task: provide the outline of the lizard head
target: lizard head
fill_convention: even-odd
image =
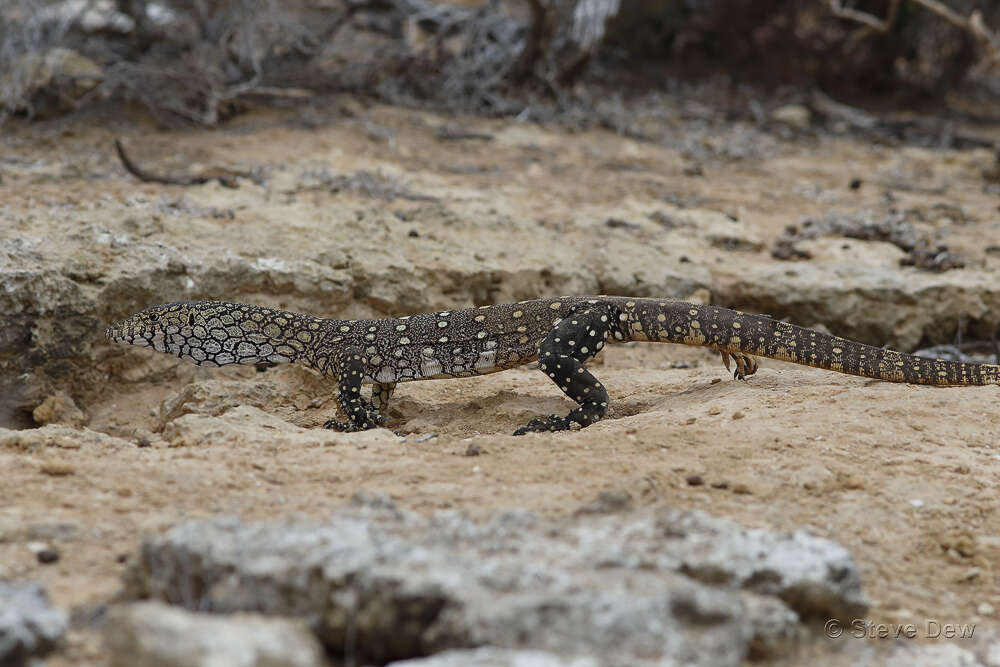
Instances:
[[[195,326],[204,324],[204,315],[200,311],[200,302],[174,302],[149,307],[129,317],[116,322],[106,329],[106,338],[114,342],[150,347],[157,351],[178,354],[180,349],[175,350],[172,341],[193,335]]]

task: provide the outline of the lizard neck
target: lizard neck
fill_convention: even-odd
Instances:
[[[321,318],[271,308],[226,302],[195,302],[185,305],[196,315],[191,319],[192,325],[172,335],[168,329],[161,344],[167,348],[160,351],[172,353],[200,365],[215,366],[234,364],[282,363],[299,362],[314,366],[315,351],[326,331],[325,326],[328,321]]]

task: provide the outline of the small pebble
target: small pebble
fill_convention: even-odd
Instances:
[[[465,456],[469,457],[481,455],[482,451],[480,445],[473,443],[468,445],[467,450],[466,448]]]
[[[729,486],[728,482],[724,481],[716,482],[711,483],[711,487],[717,489],[727,489]]]
[[[33,541],[27,543],[26,547],[28,550],[36,555],[42,551],[48,550],[51,548],[48,544],[44,542]]]
[[[732,418],[734,420],[744,419],[745,415],[742,411],[737,411],[733,413]]]
[[[714,406],[708,409],[708,414],[711,415],[717,415],[721,413],[723,411],[718,406]]]
[[[700,475],[694,474],[695,475],[690,475],[685,478],[686,483],[690,486],[700,486],[704,484],[704,480]]]
[[[750,495],[753,493],[750,489],[746,484],[742,483],[737,483],[733,488],[733,492],[740,495]]]
[[[853,476],[849,476],[843,479],[842,484],[843,488],[851,490],[856,490],[865,488],[864,480],[859,477]]]
[[[46,460],[48,461],[43,461],[40,467],[40,471],[44,474],[58,477],[71,475],[75,473],[75,467],[71,464],[67,462],[54,460]]]
[[[44,564],[49,564],[57,562],[61,556],[55,549],[45,549],[38,552],[36,555],[38,562]]]
[[[972,581],[977,579],[981,577],[982,572],[981,568],[977,567],[972,567],[961,575],[959,576],[958,581],[961,582],[967,582]]]
[[[810,129],[812,113],[809,108],[801,104],[787,104],[774,109],[770,114],[770,119],[775,122],[783,124],[796,129],[804,131]]]

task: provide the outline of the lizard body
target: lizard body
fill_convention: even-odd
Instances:
[[[566,415],[535,419],[515,432],[560,430],[598,422],[607,412],[608,396],[604,387],[583,365],[607,344],[630,341],[666,342],[710,347],[720,352],[727,368],[735,360],[735,376],[741,379],[756,372],[758,356],[892,382],[934,385],[971,385],[1000,384],[1000,366],[928,359],[872,346],[761,316],[719,307],[665,299],[600,296],[567,296],[391,318],[356,320],[327,319],[252,305],[218,301],[175,302],[151,307],[108,327],[106,335],[112,341],[149,347],[204,366],[274,362],[298,362],[339,383],[339,404],[349,420],[326,422],[328,429],[357,430],[372,428],[386,420],[381,414],[398,382],[479,375],[501,371],[535,362],[579,406]],[[369,399],[360,394],[365,383],[374,385]]]

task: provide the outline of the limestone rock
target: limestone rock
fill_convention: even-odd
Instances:
[[[898,645],[887,657],[884,664],[888,667],[982,667],[983,663],[978,660],[973,652],[953,643],[920,643],[906,642]]]
[[[72,398],[62,393],[58,393],[48,397],[33,411],[32,416],[37,423],[44,425],[55,423],[67,424],[73,426],[80,426],[86,423],[87,417],[78,407]]]
[[[144,602],[112,607],[104,626],[104,640],[109,651],[111,667],[131,667],[135,665],[154,667],[320,667],[326,664],[321,647],[304,622],[249,614],[223,616],[191,612],[156,602]]]
[[[30,659],[42,656],[54,649],[68,628],[68,620],[66,613],[50,605],[44,588],[38,583],[0,582],[0,665],[18,665],[26,662]]]

